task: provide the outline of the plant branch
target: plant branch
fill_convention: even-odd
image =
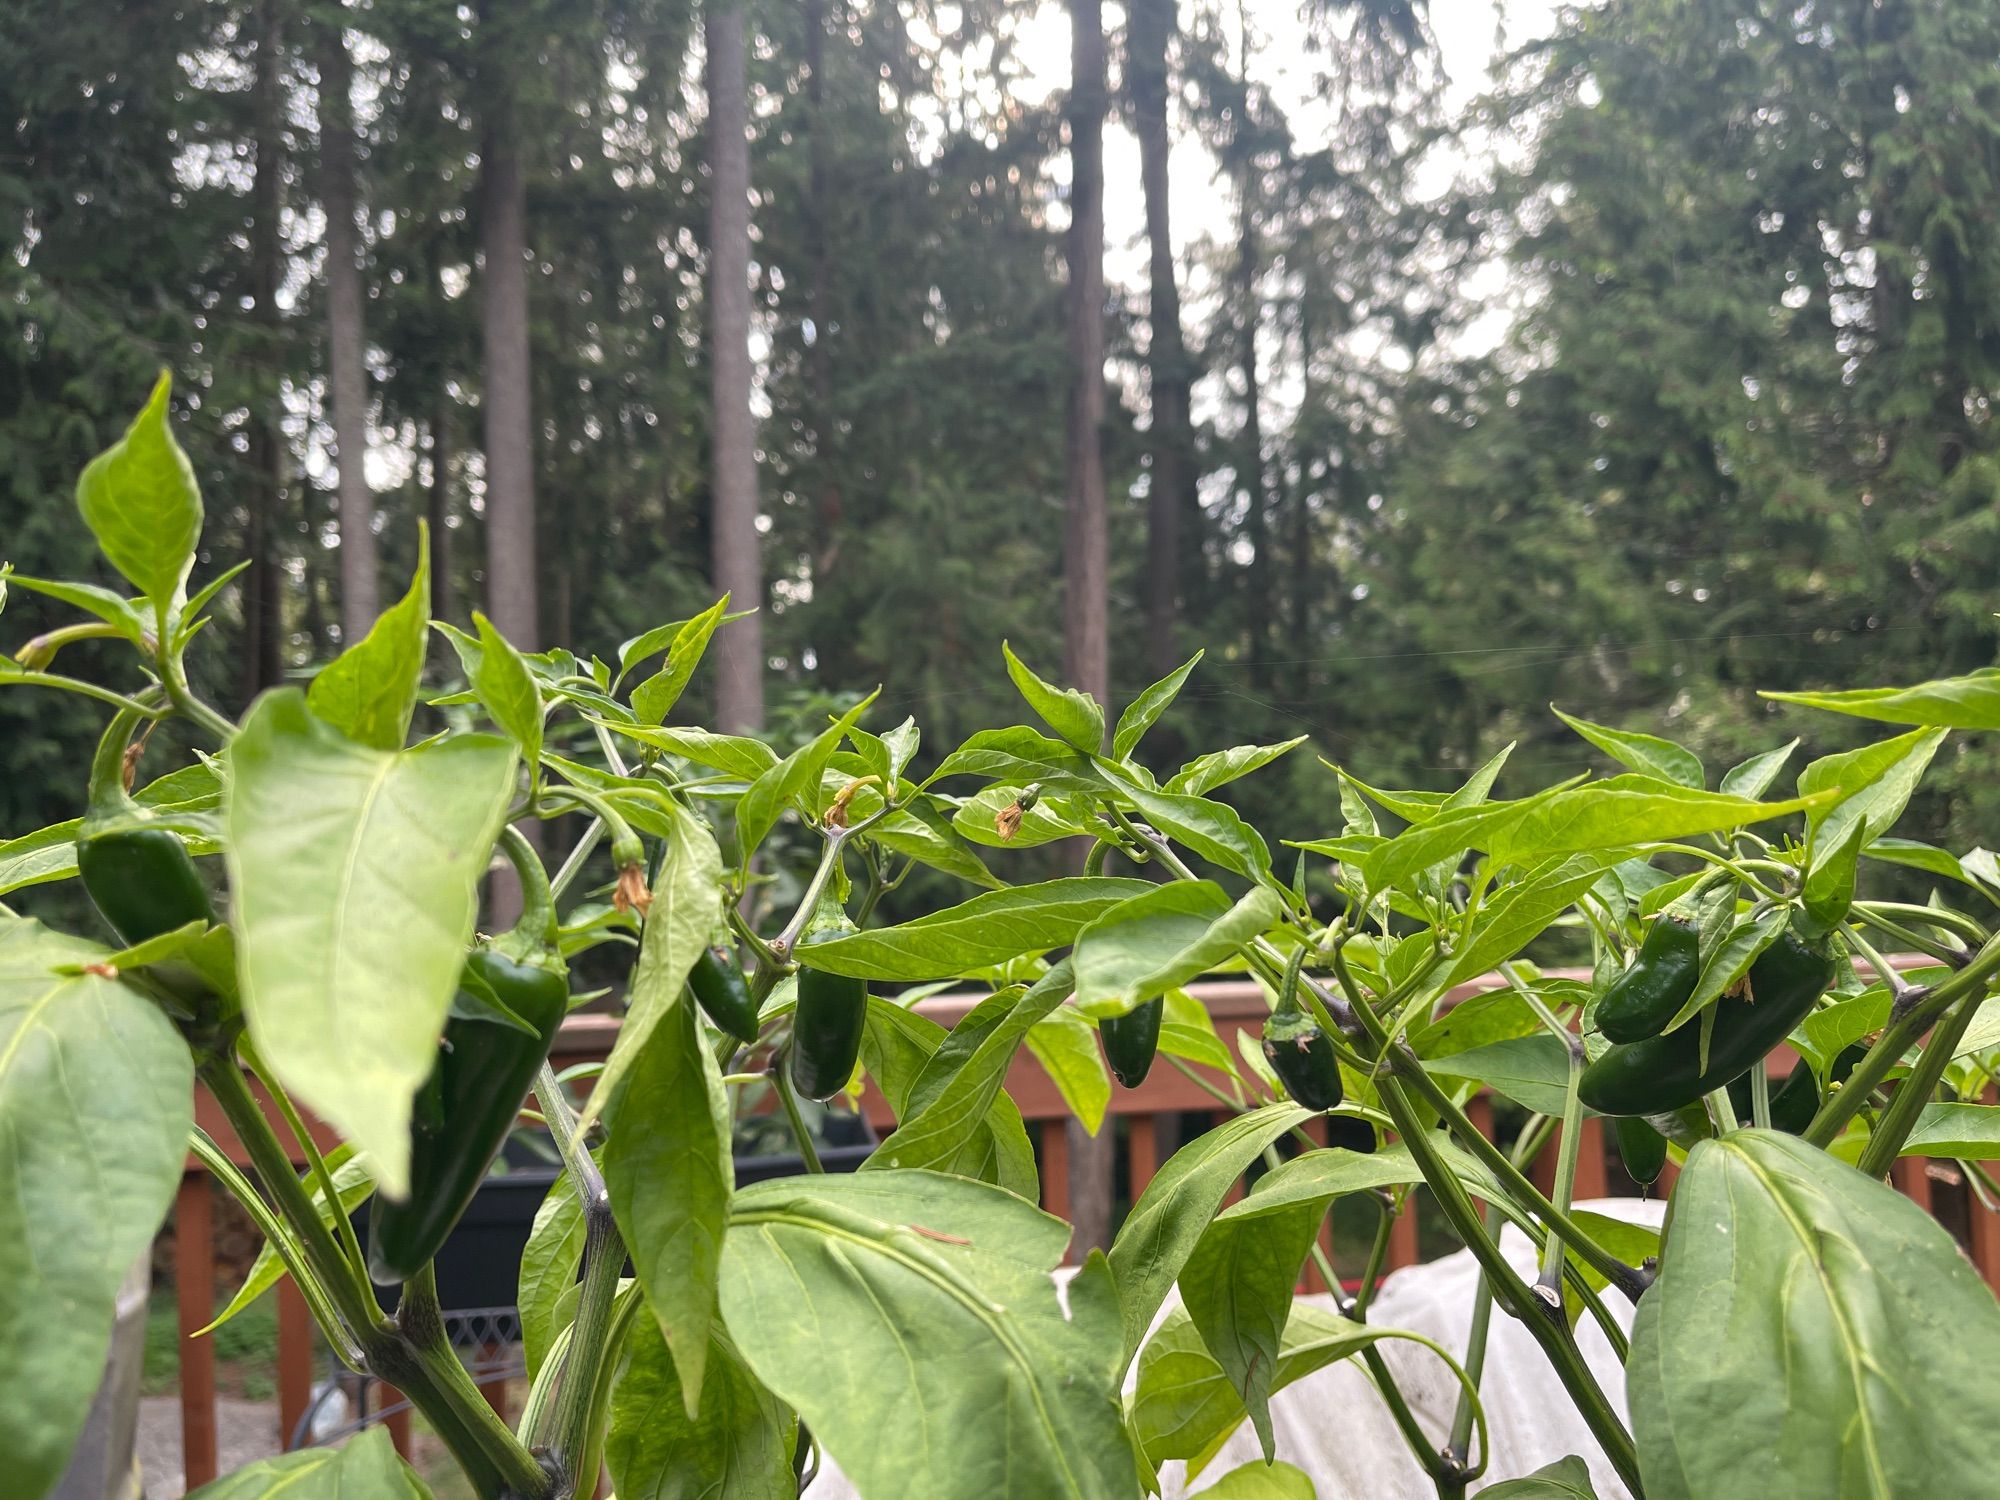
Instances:
[[[789,1059],[786,1048],[772,1055],[769,1074],[785,1112],[805,1166],[810,1174],[823,1174],[825,1170],[812,1135],[803,1118],[789,1074]]]

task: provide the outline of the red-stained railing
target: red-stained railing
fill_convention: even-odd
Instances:
[[[177,1202],[176,1231],[183,1449],[187,1487],[191,1489],[216,1477],[217,1451],[213,1341],[188,1337],[213,1317],[212,1178],[190,1156]],[[1217,1099],[1164,1060],[1137,1090],[1114,1089],[1105,1125],[1124,1146],[1129,1196],[1136,1199],[1161,1166],[1165,1123],[1185,1113],[1217,1113]],[[1950,1219],[1988,1283],[2000,1290],[2000,1216],[1981,1209],[1952,1163],[1906,1158],[1895,1168],[1893,1183],[1923,1207]],[[1068,1218],[1070,1184],[1067,1105],[1039,1063],[1023,1049],[1014,1062],[1006,1084],[1037,1140],[1043,1207]],[[313,1378],[313,1331],[304,1301],[288,1278],[279,1284],[279,1442],[287,1441],[308,1406]],[[1239,1031],[1258,1032],[1268,1012],[1261,990],[1251,981],[1216,981],[1191,987],[1207,1008],[1223,1043],[1235,1056]],[[558,1069],[606,1057],[619,1028],[617,1017],[587,1014],[569,1018],[559,1036],[553,1060]],[[1578,1199],[1607,1197],[1611,1178],[1602,1123],[1593,1117],[1584,1122],[1574,1189]],[[1413,1203],[1392,1227],[1384,1269],[1398,1270],[1419,1260],[1418,1223]],[[235,1161],[243,1161],[240,1144],[205,1091],[197,1096],[197,1119]],[[978,997],[944,995],[920,1003],[919,1011],[947,1026],[955,1025]],[[877,1131],[886,1134],[896,1123],[884,1100],[871,1087],[861,1105]],[[1473,1122],[1492,1135],[1492,1101],[1481,1096],[1468,1106]],[[1530,1170],[1545,1190],[1552,1184],[1556,1156],[1552,1147]],[[408,1413],[386,1418],[399,1450],[408,1452]],[[1499,985],[1495,978],[1463,985],[1446,997],[1450,1004]],[[399,1404],[399,1393],[377,1385],[368,1404],[375,1409]],[[1325,1290],[1316,1270],[1308,1266],[1304,1290]],[[1777,1072],[1788,1070],[1793,1056],[1783,1049],[1773,1060]],[[504,1410],[504,1386],[488,1385],[488,1397]],[[335,1144],[332,1134],[314,1123],[315,1135],[325,1149]],[[1325,1140],[1325,1121],[1309,1124],[1308,1133]],[[1937,1188],[1950,1194],[1950,1214],[1945,1213]],[[1671,1163],[1658,1191],[1671,1189]],[[1331,1226],[1321,1242],[1331,1250]]]

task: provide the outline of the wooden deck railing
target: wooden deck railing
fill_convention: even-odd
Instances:
[[[213,1317],[214,1258],[211,1232],[212,1178],[191,1156],[176,1203],[176,1247],[184,1469],[189,1489],[215,1478],[217,1458],[215,1359],[212,1339],[189,1337]],[[1135,1200],[1160,1167],[1170,1124],[1185,1114],[1219,1114],[1218,1100],[1164,1060],[1138,1090],[1114,1089],[1105,1125],[1123,1145],[1129,1197]],[[2000,1216],[1982,1210],[1953,1163],[1907,1158],[1897,1164],[1892,1180],[1899,1189],[1949,1224],[1989,1284],[2000,1290]],[[1006,1084],[1036,1140],[1045,1209],[1067,1219],[1070,1187],[1066,1104],[1041,1066],[1023,1049],[1013,1064]],[[285,1445],[307,1409],[313,1379],[313,1329],[303,1299],[288,1278],[278,1286],[278,1442]],[[1237,1032],[1258,1032],[1269,1011],[1254,981],[1216,981],[1191,987],[1207,1008],[1225,1046],[1236,1055]],[[620,1024],[616,1017],[588,1014],[569,1018],[559,1036],[552,1058],[558,1069],[607,1056]],[[1579,1199],[1609,1196],[1612,1179],[1601,1120],[1584,1122],[1574,1192]],[[1417,1215],[1413,1203],[1393,1226],[1384,1270],[1398,1270],[1420,1259]],[[197,1097],[197,1120],[236,1161],[244,1160],[236,1137],[204,1091]],[[920,1003],[919,1011],[947,1026],[955,1025],[978,997],[944,995]],[[887,1133],[896,1123],[884,1099],[870,1087],[861,1107],[879,1133]],[[1490,1136],[1493,1124],[1491,1100],[1480,1096],[1469,1105],[1472,1118]],[[1551,1147],[1530,1173],[1546,1189],[1553,1180],[1555,1152]],[[407,1412],[387,1419],[399,1450],[408,1452]],[[1449,1003],[1498,986],[1498,979],[1475,981],[1451,992]],[[377,1386],[370,1408],[394,1406],[398,1394]],[[1326,1290],[1309,1262],[1303,1290]],[[314,1135],[325,1149],[335,1143],[332,1134],[314,1122]],[[1788,1069],[1792,1055],[1783,1049],[1773,1060],[1778,1071]],[[489,1398],[504,1409],[504,1388],[489,1386]],[[1325,1120],[1307,1130],[1324,1141]],[[1671,1187],[1672,1165],[1659,1190]],[[1330,1223],[1322,1242],[1331,1250]],[[1231,1201],[1245,1190],[1239,1180]]]

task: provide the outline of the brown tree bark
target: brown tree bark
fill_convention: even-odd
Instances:
[[[762,582],[758,530],[758,480],[751,410],[749,180],[745,23],[740,0],[709,0],[704,17],[710,177],[709,296],[711,329],[712,471],[712,582],[716,588],[729,594],[736,609],[762,607]],[[763,720],[762,615],[753,615],[719,633],[712,649],[717,660],[718,729],[738,733],[760,729]]]
[[[1071,223],[1067,239],[1069,388],[1066,430],[1066,496],[1064,619],[1068,681],[1105,703],[1108,699],[1107,511],[1101,444],[1104,417],[1103,126],[1106,108],[1106,55],[1101,0],[1072,0],[1072,83],[1067,107],[1072,170]],[[1089,1137],[1075,1120],[1069,1122],[1073,1247],[1079,1255],[1110,1242],[1115,1128],[1109,1118],[1097,1138]]]
[[[1240,465],[1239,484],[1245,498],[1244,535],[1252,552],[1245,572],[1246,616],[1253,680],[1262,683],[1268,679],[1273,570],[1271,517],[1275,506],[1271,495],[1261,419],[1261,386],[1258,349],[1261,314],[1258,286],[1260,252],[1256,224],[1256,167],[1247,157],[1242,165],[1239,186],[1238,240],[1235,278],[1238,303],[1238,356],[1244,389],[1243,421],[1239,436]]]
[[[1184,517],[1199,518],[1190,418],[1190,375],[1186,356],[1170,226],[1168,91],[1168,43],[1177,26],[1177,0],[1132,0],[1129,25],[1132,100],[1140,152],[1150,273],[1148,366],[1151,408],[1146,603],[1149,665],[1154,676],[1163,676],[1179,663],[1176,628],[1184,572],[1181,530]]]
[[[245,626],[239,690],[245,703],[281,676],[282,587],[275,538],[284,503],[286,467],[281,421],[278,294],[283,272],[281,235],[283,152],[282,0],[260,0],[253,15],[256,39],[253,80],[254,179],[251,196],[251,268],[252,323],[256,334],[248,437],[251,478],[246,507],[245,552],[249,560],[243,591]]]
[[[815,561],[815,579],[829,572],[838,559],[843,502],[835,464],[837,429],[832,410],[831,348],[832,249],[829,226],[828,124],[824,110],[825,25],[824,0],[805,0],[808,125],[808,157],[807,212],[810,226],[808,312],[815,336],[807,354],[815,467],[817,471],[817,518],[820,535]]]
[[[449,469],[451,458],[451,433],[448,412],[449,398],[440,395],[437,412],[430,421],[431,452],[431,474],[426,500],[432,614],[436,619],[453,620],[452,555],[451,547]]]
[[[321,196],[326,218],[326,275],[329,378],[336,461],[340,578],[340,619],[343,644],[360,640],[372,624],[379,608],[373,498],[365,472],[368,424],[363,290],[356,219],[355,149],[351,103],[352,65],[338,16],[320,22],[320,142]]]
[[[526,191],[519,149],[517,106],[504,45],[489,39],[480,85],[486,110],[482,140],[480,176],[481,202],[483,371],[482,394],[485,440],[486,612],[503,635],[524,651],[541,650],[533,470],[534,456],[527,266]]]

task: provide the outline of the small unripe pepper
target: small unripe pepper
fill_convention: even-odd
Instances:
[[[496,1014],[482,998],[462,994],[445,1026],[436,1063],[413,1104],[409,1197],[400,1203],[378,1197],[370,1211],[369,1272],[384,1287],[405,1281],[435,1257],[465,1211],[510,1132],[568,1008],[567,969],[557,945],[556,912],[546,876],[527,841],[512,827],[503,830],[503,846],[520,875],[524,913],[514,929],[472,949],[465,970],[508,1010],[512,1019]]]
[[[1619,1156],[1626,1172],[1642,1190],[1650,1188],[1663,1172],[1668,1153],[1668,1143],[1664,1135],[1644,1119],[1636,1116],[1619,1117],[1615,1122],[1615,1135]]]
[[[809,948],[856,931],[838,903],[828,899],[821,907],[797,945],[800,965],[788,1065],[792,1084],[801,1095],[822,1101],[841,1091],[852,1077],[858,1061],[867,1012],[866,980],[810,968]]]
[[[1328,1037],[1313,1016],[1299,1006],[1297,995],[1305,945],[1300,943],[1289,960],[1274,1012],[1263,1028],[1263,1052],[1293,1101],[1311,1110],[1324,1111],[1337,1106],[1344,1096],[1338,1061]]]
[[[745,976],[727,947],[712,942],[697,958],[688,978],[688,985],[701,1008],[718,1028],[747,1045],[755,1042],[759,1034],[758,1012]]]
[[[1648,930],[1634,962],[1611,983],[1594,1011],[1594,1025],[1606,1039],[1620,1043],[1635,1042],[1658,1035],[1693,994],[1700,972],[1699,939],[1693,923],[1668,912],[1659,916]]]

